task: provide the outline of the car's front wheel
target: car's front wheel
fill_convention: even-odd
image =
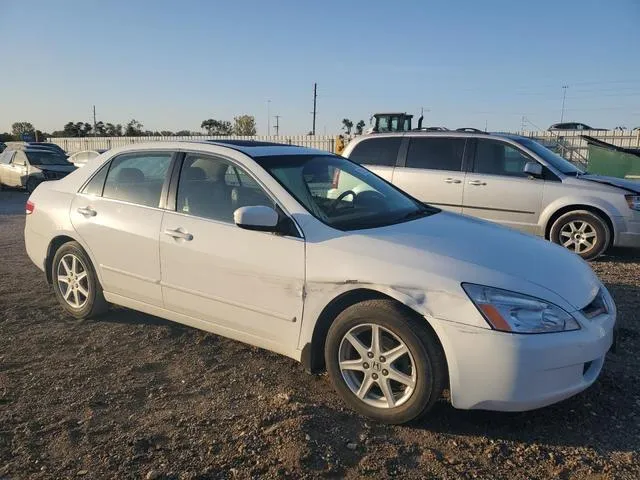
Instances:
[[[611,235],[610,229],[606,221],[596,214],[590,211],[584,210],[576,210],[561,215],[553,224],[550,231],[550,240],[555,243],[563,246],[579,255],[586,260],[594,259],[603,254],[609,246]]]
[[[62,245],[56,252],[51,265],[51,277],[56,297],[64,309],[75,318],[84,319],[100,314],[107,310],[108,305],[103,295],[102,289],[92,264],[86,253],[77,242],[72,241]]]
[[[397,424],[408,422],[426,413],[441,396],[446,377],[446,363],[440,345],[424,319],[420,319],[391,300],[372,300],[353,305],[342,312],[336,319],[329,330],[325,347],[325,360],[328,372],[334,386],[343,399],[355,410],[380,422]]]

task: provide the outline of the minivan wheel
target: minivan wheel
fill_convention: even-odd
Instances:
[[[601,217],[594,213],[584,210],[579,210],[566,213],[558,218],[553,224],[550,231],[550,240],[557,244],[561,245],[577,254],[586,260],[594,259],[603,254],[609,245],[611,236],[611,233],[608,225]]]
[[[31,177],[27,179],[26,188],[29,193],[33,193],[33,192],[41,182],[41,181],[33,177]]]
[[[353,305],[341,312],[331,326],[325,343],[325,360],[328,372],[335,389],[350,406],[359,413],[384,423],[398,424],[408,422],[425,414],[441,396],[446,378],[446,363],[440,345],[424,319],[419,318],[391,300],[370,300]]]
[[[66,311],[77,319],[84,319],[99,315],[108,309],[108,304],[104,298],[102,289],[90,260],[78,242],[71,241],[62,245],[55,254],[51,267],[51,277],[55,294],[59,302]]]

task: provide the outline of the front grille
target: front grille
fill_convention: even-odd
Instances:
[[[591,303],[590,303],[581,310],[582,314],[587,318],[590,319],[602,314],[608,313],[608,309],[602,290],[600,290]]]

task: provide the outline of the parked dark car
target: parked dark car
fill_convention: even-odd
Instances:
[[[567,122],[563,123],[559,123],[551,125],[548,129],[548,131],[567,130],[581,130],[602,131],[607,131],[607,129],[599,128],[592,127],[583,123],[575,122]]]

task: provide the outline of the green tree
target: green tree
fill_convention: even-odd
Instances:
[[[166,130],[164,130],[160,132],[161,137],[162,136],[173,136],[174,134],[174,132]]]
[[[354,132],[358,135],[361,135],[363,132],[364,128],[366,125],[367,124],[363,121],[365,120],[360,120],[356,125],[356,132]]]
[[[206,119],[201,124],[201,128],[207,130],[207,135],[229,135],[232,133],[233,129],[231,122],[227,121],[223,121],[212,119]]]
[[[13,135],[19,139],[24,135],[35,135],[35,130],[31,122],[16,122],[12,124],[12,131]]]
[[[6,132],[2,133],[0,133],[0,142],[14,141],[14,136],[10,133]]]
[[[127,123],[124,134],[126,136],[143,136],[143,127],[144,127],[142,123],[134,119]]]
[[[236,135],[249,136],[256,136],[256,126],[255,117],[250,115],[242,115],[240,116],[234,117],[233,133]]]
[[[174,133],[176,134],[174,135],[179,136],[191,136],[191,132],[188,130],[181,130]]]
[[[105,124],[101,121],[100,121],[96,123],[95,127],[95,131],[94,133],[99,136],[106,136],[106,129]]]
[[[123,132],[123,128],[121,124],[117,124],[115,125],[111,123],[106,123],[104,127],[106,137],[107,136],[113,137],[118,136],[122,136]]]
[[[353,122],[350,120],[346,118],[345,118],[342,120],[343,128],[347,134],[348,135],[350,135],[351,131],[351,130],[353,127]]]

